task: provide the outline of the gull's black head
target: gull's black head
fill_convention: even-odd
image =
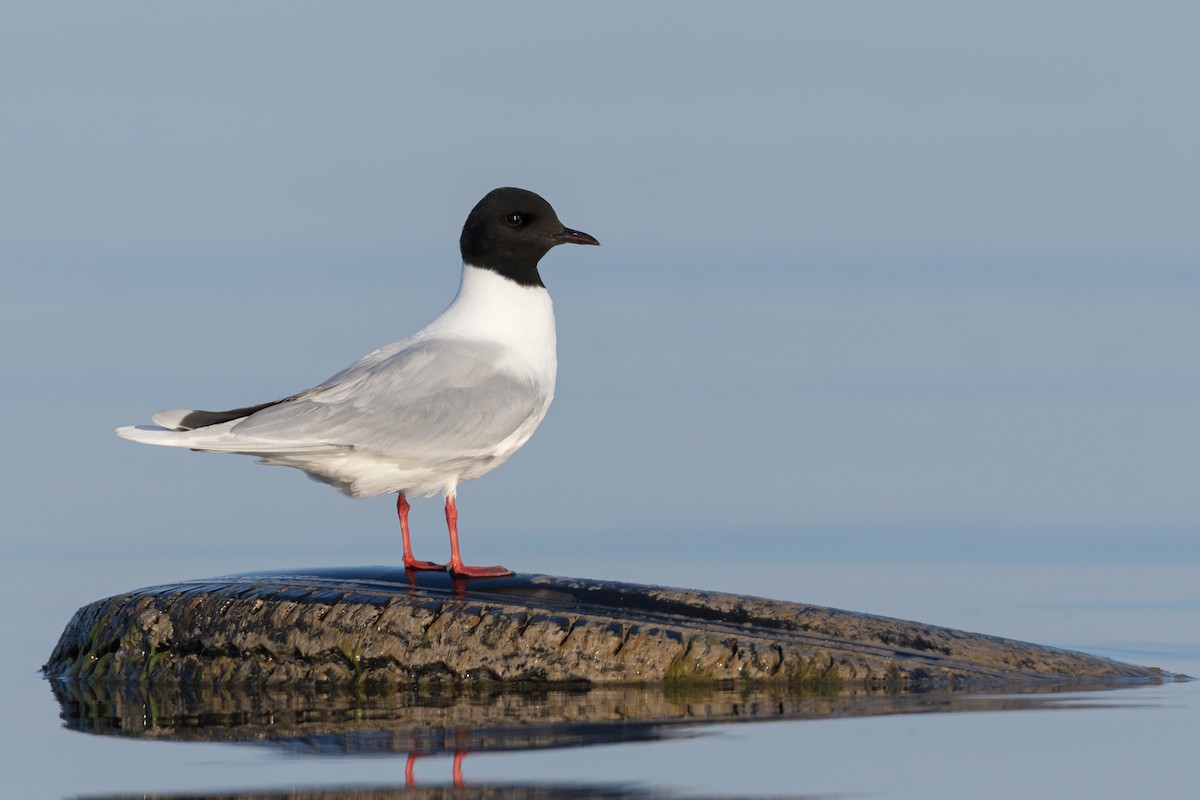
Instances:
[[[590,235],[564,227],[550,204],[536,193],[517,188],[498,188],[488,193],[473,209],[466,220],[459,240],[463,261],[473,266],[490,269],[525,286],[544,286],[537,268],[539,260],[554,246],[565,243],[599,245],[598,241]]]

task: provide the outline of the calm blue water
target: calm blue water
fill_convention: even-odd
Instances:
[[[623,740],[609,731],[576,732],[568,743],[539,749],[469,750],[461,764],[462,784],[469,789],[507,788],[575,796],[749,796],[1014,797],[1192,797],[1200,785],[1192,751],[1200,718],[1200,682],[1108,691],[1004,699],[1004,711],[976,696],[931,712],[928,707],[871,709],[851,703],[820,719],[696,724]],[[215,793],[322,791],[360,787],[404,789],[410,727],[393,719],[397,742],[327,738],[277,743],[179,742],[83,733],[66,728],[49,686],[36,672],[75,607],[94,598],[175,577],[194,577],[265,565],[261,558],[216,554],[170,558],[131,553],[119,557],[24,556],[4,563],[3,587],[5,607],[23,609],[9,631],[0,677],[6,711],[0,732],[4,754],[3,797],[186,796]],[[723,565],[697,558],[675,564],[633,564],[535,554],[535,541],[520,568],[538,569],[539,559],[556,563],[564,573],[648,581],[656,570],[669,571],[674,583],[837,605],[1072,647],[1169,670],[1200,674],[1196,563],[1150,566],[1088,564],[1073,568],[914,560],[898,564],[741,561]],[[449,787],[453,781],[453,751],[448,745],[414,762],[414,788]],[[299,556],[332,560],[335,554],[314,552]]]

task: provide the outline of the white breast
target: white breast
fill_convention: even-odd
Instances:
[[[505,362],[497,365],[514,373],[532,378],[537,384],[546,386],[552,396],[556,373],[556,330],[552,302],[548,291],[543,287],[522,286],[489,270],[465,264],[459,292],[449,307],[416,336],[423,337],[479,339],[502,344],[507,355]]]

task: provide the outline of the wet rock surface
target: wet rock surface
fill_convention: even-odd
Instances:
[[[1070,651],[866,614],[740,595],[530,574],[456,582],[443,573],[408,573],[401,568],[358,567],[246,574],[147,588],[98,601],[81,608],[69,623],[44,670],[47,676],[81,682],[168,683],[199,686],[324,684],[413,686],[503,683],[508,685],[739,681],[839,687],[942,687],[1106,681],[1124,683],[1172,679],[1170,674]]]

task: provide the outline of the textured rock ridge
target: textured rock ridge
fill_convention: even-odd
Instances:
[[[413,685],[613,683],[739,681],[841,686],[973,686],[1022,682],[1131,682],[1170,679],[1165,673],[1075,652],[877,616],[739,595],[527,574],[507,578],[455,581],[441,573],[408,573],[399,568],[363,567],[248,574],[141,589],[89,604],[74,614],[44,670],[48,676],[86,682],[168,682],[195,685],[319,683]]]

